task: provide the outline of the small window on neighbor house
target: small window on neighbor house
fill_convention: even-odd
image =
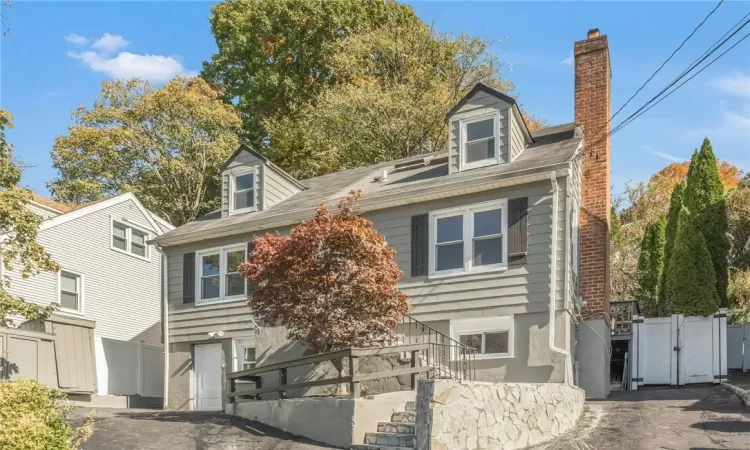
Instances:
[[[112,220],[112,248],[117,250],[137,256],[141,258],[148,258],[148,247],[146,243],[148,239],[148,233],[125,224]]]
[[[498,143],[496,115],[476,119],[466,120],[462,122],[462,167],[467,169],[495,163],[499,161],[498,152]]]
[[[233,191],[232,196],[232,212],[255,210],[255,172],[252,173],[247,173],[234,175],[232,186]]]
[[[81,276],[69,272],[61,271],[60,274],[60,305],[62,309],[73,311],[80,311]]]

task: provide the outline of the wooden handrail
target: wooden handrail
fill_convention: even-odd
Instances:
[[[349,383],[350,395],[355,398],[359,396],[359,383],[368,380],[406,375],[411,375],[411,388],[416,389],[417,374],[431,371],[429,366],[421,366],[417,354],[423,351],[429,354],[431,346],[436,345],[429,343],[419,343],[384,347],[362,348],[352,348],[300,358],[293,360],[230,373],[227,374],[228,388],[224,395],[230,403],[236,402],[249,401],[248,396],[258,399],[264,394],[278,391],[280,398],[285,398],[287,391],[293,389]],[[342,358],[349,358],[349,372],[347,376],[287,384],[287,369],[294,367]],[[406,352],[411,353],[411,367],[363,374],[359,373],[359,358],[365,356],[384,355]],[[257,374],[272,372],[279,371],[279,385],[270,387],[263,387],[261,377]],[[243,379],[255,382],[255,388],[237,390],[237,381]]]

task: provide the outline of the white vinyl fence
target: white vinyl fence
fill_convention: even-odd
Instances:
[[[633,316],[633,342],[631,360],[631,369],[632,389],[636,390],[643,385],[682,385],[694,383],[720,383],[726,379],[728,360],[726,310],[722,309],[717,313],[708,317],[687,317],[680,315],[658,318],[646,318],[637,315]]]
[[[96,351],[96,364],[99,395],[139,395],[145,397],[164,397],[164,346],[147,344],[140,342],[121,341],[103,338],[97,338],[95,343]]]
[[[727,325],[727,348],[728,368],[731,369],[746,371],[750,370],[750,323],[743,325]]]

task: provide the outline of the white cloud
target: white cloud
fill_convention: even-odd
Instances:
[[[129,42],[119,35],[113,35],[109,33],[104,33],[103,35],[91,44],[91,48],[98,51],[99,53],[110,54],[118,50],[126,48],[129,44]]]
[[[574,62],[574,56],[572,50],[570,54],[567,58],[566,58],[561,61],[561,64],[566,64],[564,65],[572,66]]]
[[[698,138],[709,137],[709,139],[720,138],[730,140],[737,140],[745,143],[750,137],[750,104],[746,104],[742,110],[738,111],[722,111],[721,116],[721,120],[717,125],[688,131],[687,135],[691,137]]]
[[[715,82],[719,89],[726,93],[733,95],[746,97],[750,97],[750,75],[746,75],[738,73],[730,76],[726,76],[716,81]]]
[[[685,161],[685,159],[665,152],[654,150],[651,145],[641,145],[641,149],[653,155],[670,161],[679,162]]]
[[[128,52],[121,52],[117,56],[110,58],[92,51],[88,51],[80,53],[69,52],[68,56],[82,61],[94,71],[106,74],[113,78],[130,78],[137,77],[156,82],[164,82],[178,75],[187,76],[195,76],[194,72],[187,71],[179,61],[173,57],[169,56],[142,54],[136,54]]]
[[[71,33],[65,37],[66,41],[75,45],[84,45],[88,43],[89,39],[75,33]]]

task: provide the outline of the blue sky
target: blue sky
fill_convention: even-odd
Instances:
[[[8,134],[17,156],[30,166],[24,170],[23,185],[47,195],[46,183],[57,176],[49,155],[56,136],[66,133],[74,108],[91,105],[102,81],[116,77],[139,75],[160,83],[176,74],[195,74],[216,49],[208,21],[212,2],[45,2],[17,0],[10,11],[5,11],[5,21],[14,37],[0,41],[0,105],[14,114],[16,127]],[[505,63],[505,76],[514,82],[524,107],[553,125],[573,121],[573,93],[572,42],[584,38],[588,29],[596,27],[609,36],[613,77],[613,112],[626,100],[713,7],[714,2],[573,2],[412,2],[417,15],[441,31],[455,33],[468,32],[494,42],[493,48]],[[613,137],[612,184],[619,192],[627,180],[644,180],[672,161],[687,159],[706,135],[711,139],[718,157],[750,171],[750,38],[674,94]],[[615,125],[656,93],[750,10],[750,2],[727,1],[636,99],[614,121]]]

